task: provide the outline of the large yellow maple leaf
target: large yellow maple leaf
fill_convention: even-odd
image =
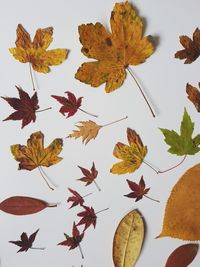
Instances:
[[[148,37],[143,37],[143,23],[140,17],[136,15],[134,8],[127,2],[123,3],[116,3],[112,12],[111,15],[110,21],[112,33],[108,32],[102,24],[98,22],[95,24],[83,24],[79,26],[80,41],[83,46],[81,51],[86,57],[97,59],[95,61],[83,63],[75,75],[75,78],[94,87],[97,87],[106,82],[105,91],[108,93],[114,91],[122,85],[126,76],[126,68],[130,65],[137,65],[143,63],[152,54],[154,49],[152,44],[148,39]]]
[[[49,66],[61,64],[67,57],[68,51],[67,49],[57,49],[47,50],[47,49],[53,40],[53,27],[46,28],[37,30],[32,42],[31,38],[28,32],[24,28],[21,24],[19,24],[16,31],[17,35],[16,43],[16,47],[8,49],[15,59],[23,63],[27,63],[27,62],[31,63],[34,70],[38,72],[47,73],[50,71]]]

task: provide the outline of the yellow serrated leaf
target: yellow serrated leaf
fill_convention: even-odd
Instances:
[[[113,259],[115,267],[131,267],[135,266],[135,264],[140,254],[141,249],[142,247],[144,236],[144,223],[142,218],[140,214],[137,210],[132,210],[134,211],[129,212],[120,222],[117,228],[114,236],[113,245]]]
[[[180,179],[174,187],[168,200],[166,205],[162,231],[158,237],[169,237],[176,238],[184,240],[189,240],[193,241],[200,240],[200,187],[200,164],[198,164],[186,171],[184,175]]]

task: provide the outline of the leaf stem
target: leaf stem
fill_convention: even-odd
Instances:
[[[185,160],[187,156],[188,155],[184,155],[183,159],[176,165],[167,169],[163,171],[158,171],[158,173],[164,173],[174,169],[182,164]]]
[[[31,247],[31,249],[40,250],[45,250],[47,248],[41,247]]]
[[[136,78],[131,68],[129,67],[127,67],[127,70],[130,74],[134,80],[140,91],[143,97],[151,112],[153,117],[155,117],[155,114],[146,96],[145,95],[143,90]]]
[[[50,108],[46,108],[41,110],[36,110],[36,112],[41,112],[52,109],[52,107],[48,107]]]
[[[176,165],[169,168],[163,171],[159,170],[158,170],[151,165],[147,162],[143,160],[144,165],[145,164],[158,174],[164,173],[172,170],[176,168],[182,164],[185,160],[187,156],[188,155],[184,155],[183,159],[177,164]]]
[[[94,214],[97,214],[103,212],[109,209],[110,208],[106,208],[104,209],[99,211]]]
[[[152,198],[146,195],[143,196],[153,201],[160,203],[160,201]]]
[[[82,259],[84,259],[84,257],[82,249],[80,244],[79,245],[78,244],[79,250],[81,254]]]
[[[120,119],[107,124],[101,126],[104,127],[105,127],[116,123],[126,119],[129,117],[127,116],[124,117]]]
[[[101,189],[96,181],[94,179],[94,183],[100,193]]]
[[[86,111],[81,108],[78,108],[79,110],[91,116],[98,118],[98,115],[95,115]]]
[[[47,180],[47,176],[46,178],[42,172],[42,168],[39,166],[38,165],[38,169],[42,177],[46,183],[48,187],[52,190],[54,190],[54,188],[50,186],[49,182]]]
[[[40,168],[45,177],[47,178],[54,187],[58,187],[47,174],[40,165]]]
[[[32,70],[31,63],[29,63],[29,68],[31,80],[33,88],[33,91],[37,90],[35,88],[35,86],[33,76]]]
[[[147,162],[143,160],[144,165],[145,164],[158,174],[159,174],[159,171],[152,166]]]
[[[81,197],[84,198],[88,196],[93,194],[91,193],[89,193]]]

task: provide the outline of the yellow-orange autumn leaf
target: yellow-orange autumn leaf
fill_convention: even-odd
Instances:
[[[143,63],[152,54],[154,49],[152,44],[148,39],[148,37],[143,37],[143,23],[140,17],[137,15],[135,10],[129,2],[125,2],[123,3],[116,3],[112,12],[110,20],[111,28],[111,33],[105,29],[105,28],[102,24],[98,22],[95,24],[83,24],[79,26],[80,41],[83,46],[81,52],[89,58],[93,58],[97,61],[83,63],[75,75],[75,78],[87,84],[89,84],[93,87],[97,87],[106,82],[105,91],[108,93],[114,91],[122,85],[126,76],[126,68],[130,65],[137,65]]]
[[[76,139],[82,137],[82,142],[86,144],[92,139],[95,139],[98,134],[99,130],[103,127],[102,126],[97,124],[94,122],[90,120],[88,121],[84,121],[80,122],[79,121],[80,125],[76,125],[76,127],[80,130],[73,130],[73,133],[70,134],[66,137],[70,138],[74,138]]]
[[[62,149],[63,143],[62,139],[58,138],[53,140],[53,141],[48,147],[44,148],[44,136],[42,132],[38,131],[38,132],[33,133],[27,141],[27,146],[18,144],[12,145],[11,146],[11,151],[16,161],[20,162],[19,165],[19,170],[23,169],[30,170],[30,171],[36,168],[36,167],[43,166],[48,167],[57,163],[61,161],[63,159],[60,157],[58,157]]]
[[[33,40],[33,42],[28,32],[24,28],[21,24],[19,24],[16,31],[17,35],[16,43],[16,47],[9,49],[10,53],[14,56],[15,59],[23,63],[27,63],[27,62],[31,63],[34,70],[38,72],[47,73],[50,71],[49,66],[61,64],[67,57],[68,51],[67,49],[57,49],[47,50],[47,49],[53,40],[53,27],[46,28],[37,30]]]
[[[116,174],[120,174],[131,173],[138,169],[142,163],[145,156],[146,156],[147,152],[147,146],[144,146],[142,141],[138,134],[133,130],[129,128],[127,128],[127,137],[129,145],[124,144],[120,142],[118,142],[115,146],[113,151],[113,155],[117,158],[121,160],[120,162],[113,165],[111,169],[111,173]]]
[[[176,238],[184,240],[189,240],[193,241],[200,240],[200,178],[200,164],[198,164],[186,171],[184,175],[180,179],[174,187],[168,200],[166,206],[163,224],[162,231],[158,237],[169,237]]]
[[[141,249],[142,247],[144,236],[144,223],[142,218],[140,214],[137,210],[132,210],[134,211],[129,212],[120,222],[117,228],[114,236],[113,245],[113,259],[115,267],[131,267],[135,266],[135,264],[140,254]]]

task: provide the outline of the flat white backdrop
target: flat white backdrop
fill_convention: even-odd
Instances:
[[[7,49],[14,46],[17,24],[22,23],[32,37],[37,28],[54,27],[54,40],[50,48],[68,48],[70,52],[67,60],[60,66],[52,67],[52,73],[46,74],[35,73],[38,89],[39,103],[41,108],[52,106],[52,110],[37,115],[36,123],[29,125],[22,130],[20,122],[0,122],[1,137],[0,162],[1,171],[0,188],[0,200],[16,195],[23,195],[35,197],[51,202],[61,202],[58,208],[47,209],[37,214],[19,217],[0,212],[0,253],[2,267],[48,266],[73,267],[109,267],[114,266],[112,260],[112,243],[114,232],[121,218],[131,210],[137,208],[143,215],[147,226],[144,245],[136,266],[140,267],[153,266],[164,266],[168,256],[177,247],[185,242],[171,238],[155,239],[161,230],[165,205],[173,186],[187,169],[199,162],[199,155],[190,156],[182,166],[168,173],[157,175],[144,164],[133,174],[121,176],[110,174],[109,169],[117,161],[111,154],[117,141],[126,142],[126,128],[131,127],[137,131],[148,148],[147,160],[163,170],[179,162],[181,159],[166,152],[168,148],[158,127],[179,130],[184,108],[186,107],[195,124],[195,134],[200,132],[200,116],[186,98],[185,87],[187,81],[196,86],[199,81],[200,58],[190,65],[184,65],[182,61],[174,59],[174,53],[181,48],[178,37],[184,33],[190,36],[199,24],[199,14],[200,2],[196,0],[190,1],[184,0],[162,1],[136,0],[132,2],[139,11],[139,15],[145,18],[146,34],[155,36],[158,44],[154,54],[143,64],[132,68],[144,87],[156,111],[156,118],[152,117],[133,79],[128,75],[122,87],[111,94],[105,94],[103,85],[98,88],[93,88],[74,79],[74,75],[79,66],[88,59],[81,54],[77,25],[98,21],[109,27],[110,14],[115,2],[114,0],[99,1],[95,0],[73,1],[56,0],[30,1],[21,0],[15,1],[1,1],[0,16],[0,46],[1,96],[18,96],[14,85],[20,85],[31,94],[33,93],[27,65],[14,60]],[[70,133],[78,121],[91,119],[100,124],[104,124],[127,115],[127,120],[101,130],[98,137],[86,146],[82,145],[81,140],[65,139],[62,153],[63,161],[45,170],[59,186],[53,193],[48,189],[37,171],[17,170],[18,165],[10,152],[10,144],[25,144],[31,133],[40,130],[45,134],[45,144],[47,145],[56,137],[64,138]],[[81,245],[85,256],[83,261],[77,249],[71,251],[56,244],[64,239],[63,233],[71,233],[73,221],[77,219],[76,214],[80,211],[79,207],[68,211],[69,206],[66,201],[69,196],[68,187],[75,189],[83,195],[92,192],[91,196],[86,199],[86,205],[93,206],[96,211],[109,207],[109,211],[99,214],[96,229],[89,228]],[[68,90],[79,96],[84,96],[82,108],[100,116],[96,120],[80,112],[70,119],[66,119],[58,112],[59,104],[49,95],[54,94],[61,95]],[[138,181],[143,174],[147,185],[151,189],[149,195],[160,200],[160,204],[144,199],[137,203],[123,196],[129,192],[126,179]],[[30,234],[40,227],[34,246],[45,246],[46,250],[42,251],[30,250],[26,253],[16,253],[17,247],[7,242],[11,240],[17,240],[23,231]],[[91,167],[93,160],[99,172],[97,181],[103,190],[99,193],[93,185],[84,188],[84,184],[76,180],[82,176],[77,166]],[[1,99],[1,121],[13,110]],[[190,266],[198,267],[200,258],[199,254]]]

